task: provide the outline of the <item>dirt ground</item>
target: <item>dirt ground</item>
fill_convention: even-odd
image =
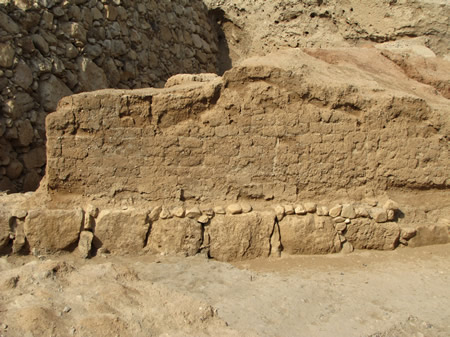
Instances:
[[[389,252],[371,251],[357,251],[349,255],[339,254],[323,256],[286,256],[281,258],[259,259],[232,264],[222,263],[199,256],[190,258],[161,256],[118,257],[112,256],[99,256],[89,260],[81,260],[72,255],[31,257],[4,257],[0,259],[0,336],[209,336],[409,336],[448,336],[450,332],[450,244],[415,248],[404,248]]]

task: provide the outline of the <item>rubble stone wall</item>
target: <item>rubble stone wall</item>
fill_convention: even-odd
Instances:
[[[124,88],[161,87],[172,74],[182,73],[216,72],[217,37],[210,22],[206,8],[201,0],[183,0],[165,1],[143,0],[84,0],[66,1],[54,0],[6,1],[2,0],[0,7],[0,191],[27,191],[36,189],[45,169],[45,134],[44,123],[47,113],[54,111],[60,98],[71,94],[105,88]]]

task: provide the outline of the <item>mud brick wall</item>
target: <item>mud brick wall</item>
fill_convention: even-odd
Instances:
[[[433,112],[426,102],[417,97],[364,92],[349,85],[337,86],[307,83],[300,77],[271,67],[238,67],[226,73],[223,78],[211,76],[200,83],[190,78],[166,89],[144,89],[136,91],[101,91],[76,95],[62,100],[56,113],[49,115],[47,122],[48,144],[48,187],[50,191],[117,197],[136,197],[151,201],[192,200],[203,202],[218,200],[279,200],[294,201],[302,197],[319,196],[342,189],[349,191],[360,186],[380,192],[390,188],[444,188],[449,186],[448,172],[444,163],[448,152],[444,139],[428,124]]]

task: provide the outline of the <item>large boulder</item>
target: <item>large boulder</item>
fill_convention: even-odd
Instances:
[[[6,100],[3,106],[3,112],[6,116],[12,118],[10,119],[16,120],[21,118],[29,111],[33,108],[35,103],[33,98],[27,93],[19,92],[13,98]]]
[[[9,44],[0,43],[0,66],[3,67],[8,68],[12,67],[14,59],[15,53],[15,51],[13,47]]]
[[[210,242],[210,256],[218,260],[225,261],[234,261],[269,256],[271,249],[270,241],[274,228],[275,214],[270,212],[262,213],[253,212],[245,214],[217,216],[213,218],[209,226],[208,231]]]
[[[30,210],[25,220],[24,229],[25,234],[31,249],[36,248],[36,249],[51,252],[56,252],[62,250],[75,248],[73,245],[77,243],[83,222],[83,211],[80,209],[65,210],[59,209],[57,210],[43,209]]]
[[[96,221],[94,244],[95,248],[102,248],[112,253],[128,254],[139,252],[144,247],[147,234],[150,226],[147,211],[132,209],[125,210],[101,210]]]
[[[40,81],[38,92],[39,92],[40,102],[45,111],[49,112],[53,112],[56,108],[59,101],[62,97],[68,96],[72,94],[72,91],[59,79],[52,74],[47,80]]]
[[[20,120],[17,124],[18,134],[18,140],[17,138],[18,145],[23,146],[27,146],[31,144],[33,140],[34,134],[34,130],[30,120],[26,119],[21,121]]]
[[[24,89],[27,89],[32,85],[33,81],[33,76],[32,71],[26,63],[22,61],[17,66],[14,74],[13,81],[18,85]]]
[[[6,248],[9,242],[10,238],[9,239],[11,229],[10,227],[10,223],[11,215],[9,212],[0,209],[0,253]]]
[[[93,237],[93,233],[89,231],[82,231],[80,235],[80,238],[78,244],[78,252],[79,256],[83,258],[87,258],[90,256],[92,245]]]
[[[312,214],[308,214],[304,216],[290,216],[286,217],[279,223],[280,229],[281,242],[283,247],[283,252],[286,252],[290,254],[323,254],[336,252],[341,247],[335,247],[335,241],[337,234],[332,222],[332,218],[319,216]]]
[[[184,254],[188,256],[192,256],[199,252],[203,240],[202,231],[203,233],[202,225],[193,219],[187,218],[181,219],[177,218],[160,220],[152,224],[151,232],[149,236],[147,248],[154,253],[179,254]]]
[[[26,168],[28,169],[39,168],[45,165],[46,161],[46,150],[44,146],[43,146],[32,149],[23,156],[23,160]]]
[[[106,76],[103,70],[94,63],[94,62],[89,59],[84,57],[79,57],[77,62],[79,69],[78,77],[80,89],[82,91],[90,91],[102,89],[107,88],[109,84]]]
[[[390,250],[395,248],[398,244],[400,233],[400,229],[398,225],[393,222],[377,223],[372,220],[360,218],[362,219],[352,220],[352,223],[348,225],[345,234],[345,238],[357,249],[367,249]]]

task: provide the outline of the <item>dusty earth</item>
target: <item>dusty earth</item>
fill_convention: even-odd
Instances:
[[[230,264],[209,260],[200,255],[192,258],[161,256],[120,257],[105,255],[82,261],[73,255],[50,256],[4,257],[0,259],[0,336],[245,336],[448,336],[450,332],[450,260],[450,244],[410,249],[404,248],[389,252],[369,251],[358,251],[350,255],[338,254],[322,256],[287,256],[280,258],[262,259]]]

